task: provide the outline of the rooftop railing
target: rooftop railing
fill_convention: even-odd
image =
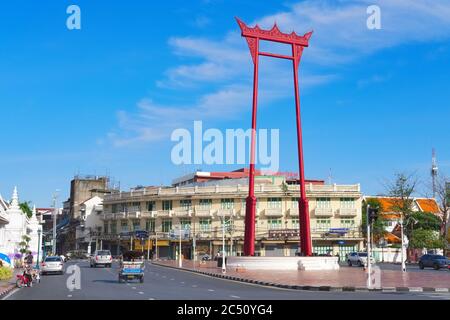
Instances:
[[[225,194],[242,194],[244,197],[248,192],[248,186],[237,185],[233,186],[211,186],[201,187],[197,186],[193,187],[182,187],[160,188],[151,187],[125,192],[121,192],[105,195],[105,202],[123,200],[144,198],[148,196],[183,196],[202,195]],[[306,193],[360,193],[361,189],[359,184],[355,185],[320,185],[306,184]],[[255,194],[262,193],[299,193],[300,189],[299,185],[289,185],[285,187],[277,185],[261,185],[255,185]]]

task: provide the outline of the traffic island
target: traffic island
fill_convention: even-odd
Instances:
[[[366,285],[366,273],[362,268],[352,267],[343,267],[339,270],[312,271],[286,270],[235,270],[228,266],[226,273],[222,273],[222,269],[217,267],[217,262],[209,262],[200,266],[198,262],[194,264],[192,261],[183,261],[183,267],[179,269],[177,261],[170,260],[164,261],[153,262],[153,265],[172,268],[228,280],[255,284],[263,286],[274,287],[295,290],[349,292],[425,292],[450,293],[450,272],[435,272],[431,271],[427,272],[410,272],[404,273],[400,271],[386,270],[381,270],[379,275],[381,279],[381,284],[375,288],[368,289]]]

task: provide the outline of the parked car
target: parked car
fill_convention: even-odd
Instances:
[[[424,254],[419,260],[419,266],[422,270],[426,267],[431,267],[435,269],[436,270],[438,270],[442,268],[449,268],[449,260],[445,257],[441,255],[428,254]]]
[[[97,250],[94,254],[90,259],[90,267],[96,267],[99,265],[103,265],[103,266],[111,268],[113,260],[112,257],[111,252],[108,250]]]
[[[64,263],[61,257],[59,256],[47,256],[41,265],[41,274],[44,275],[51,273],[57,273],[63,275],[64,273]]]
[[[366,252],[351,252],[347,257],[347,262],[350,267],[354,265],[361,267],[367,265],[367,258],[368,256]],[[375,261],[372,256],[371,258],[371,262],[372,264],[376,262]]]
[[[200,260],[203,261],[211,261],[212,259],[210,255],[208,254],[202,254],[204,255],[200,255]]]

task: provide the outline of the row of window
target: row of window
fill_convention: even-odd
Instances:
[[[132,208],[140,210],[140,202],[132,202],[134,203],[114,204],[112,206],[112,213],[125,212]],[[267,204],[268,208],[275,209],[282,209],[282,198],[267,198]],[[318,208],[331,208],[331,198],[316,198]],[[355,208],[355,198],[340,198],[342,208]],[[228,199],[221,199],[221,209],[234,209],[235,199],[230,198]],[[212,208],[212,199],[199,199],[199,208],[208,210]],[[192,204],[192,200],[185,199],[180,201],[180,208],[187,210],[191,210],[193,206]],[[173,210],[173,200],[162,200],[162,210],[168,211]],[[150,212],[153,211],[157,211],[156,201],[148,201],[146,204],[146,210]],[[292,208],[298,208],[298,198],[292,198],[291,203]],[[241,202],[242,207],[246,207],[246,201],[244,198]]]
[[[199,232],[206,232],[211,231],[212,219],[210,218],[201,218],[199,221]],[[331,227],[331,219],[316,219],[316,230],[323,230],[328,231]],[[277,218],[267,220],[268,229],[271,230],[283,229],[282,220],[283,219]],[[162,232],[171,232],[173,225],[172,219],[163,219],[161,227]],[[113,223],[105,222],[104,227],[104,232],[107,233],[117,234],[117,224]],[[147,219],[145,222],[145,230],[149,232],[155,232],[156,228],[155,219]],[[340,222],[342,228],[355,228],[355,219],[342,219]],[[180,219],[180,224],[176,225],[184,229],[191,227],[191,219]],[[120,223],[120,232],[130,232],[128,220],[122,220]],[[131,225],[132,231],[141,230],[140,220],[136,219],[133,220]],[[291,229],[299,229],[299,219],[293,218],[295,219],[291,219]],[[226,228],[230,228],[233,227],[233,220],[229,218],[224,220]]]

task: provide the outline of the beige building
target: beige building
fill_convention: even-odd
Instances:
[[[222,250],[224,228],[227,254],[241,255],[243,250],[245,207],[245,200],[248,194],[247,179],[229,179],[192,186],[174,187],[148,187],[107,195],[104,199],[103,221],[104,225],[102,239],[103,249],[111,249],[114,255],[129,249],[148,250],[149,246],[154,252],[158,244],[158,258],[175,258],[180,241],[170,236],[171,231],[180,228],[190,230],[188,238],[182,240],[182,252],[185,257],[193,258],[194,236],[197,255],[208,254],[213,256]],[[361,230],[361,210],[362,196],[359,185],[328,185],[318,182],[307,184],[307,195],[309,199],[313,247],[316,254],[338,254],[343,258],[349,252],[362,249],[363,241]],[[260,176],[256,178],[257,215],[256,230],[257,236],[256,253],[262,256],[294,256],[298,246],[299,230],[298,203],[299,185],[289,184],[283,176]],[[150,242],[136,240],[126,233],[137,230],[146,230],[152,235]],[[226,225],[223,229],[223,219]]]

